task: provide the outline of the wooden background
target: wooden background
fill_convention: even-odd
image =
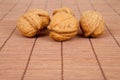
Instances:
[[[120,0],[0,0],[0,80],[120,80]],[[47,35],[41,36],[34,38],[27,38],[22,36],[18,31],[16,27],[16,22],[19,16],[23,14],[25,12],[30,9],[34,9],[35,8],[47,10],[51,16],[53,10],[61,7],[67,7],[71,8],[74,12],[76,17],[80,19],[81,12],[82,13],[87,10],[96,10],[100,12],[104,16],[106,24],[104,34],[98,38],[84,38],[80,36],[76,36],[76,37],[68,41],[62,42],[58,42],[54,41]]]

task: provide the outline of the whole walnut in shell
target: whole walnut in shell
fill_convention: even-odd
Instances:
[[[83,32],[84,37],[99,37],[102,33],[103,35],[104,29],[104,24],[105,26],[103,16],[98,12],[97,11],[93,11],[89,10],[89,11],[84,12],[81,17],[80,22],[80,26]]]
[[[77,20],[74,16],[74,15],[70,9],[66,8],[60,8],[58,9],[53,12],[53,16],[51,20],[50,25],[48,27],[49,31],[50,29],[50,34],[49,34],[51,38],[52,38],[57,41],[63,41],[68,40],[75,36],[78,32],[79,26],[79,24]]]
[[[50,20],[50,18],[47,12],[43,10],[35,9],[31,9],[33,10],[30,10],[22,15],[18,20],[17,25],[18,29],[24,36],[29,37],[33,37],[38,34],[39,34],[40,30],[44,28],[49,24]]]

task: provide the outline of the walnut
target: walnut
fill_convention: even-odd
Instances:
[[[18,29],[24,36],[29,37],[33,37],[38,34],[39,34],[40,30],[44,28],[49,24],[50,20],[48,13],[46,11],[37,9],[32,9],[34,10],[30,10],[23,14],[18,20],[17,25]]]
[[[63,41],[68,40],[75,36],[78,32],[79,26],[79,24],[77,20],[74,16],[74,15],[70,9],[66,8],[60,8],[58,9],[53,12],[53,16],[51,20],[50,25],[48,27],[49,31],[50,29],[50,34],[49,34],[51,38],[52,38],[57,41]]]
[[[83,32],[84,37],[99,37],[104,31],[104,24],[105,26],[104,22],[103,17],[99,12],[95,11],[93,11],[89,10],[89,11],[84,12],[81,17],[80,22],[80,26]]]

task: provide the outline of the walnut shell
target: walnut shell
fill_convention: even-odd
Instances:
[[[102,33],[103,35],[104,29],[104,24],[105,26],[103,16],[98,12],[97,11],[93,11],[89,10],[89,11],[84,12],[81,17],[80,22],[80,26],[83,32],[84,37],[99,37]]]
[[[57,41],[63,41],[68,40],[75,36],[78,32],[79,26],[79,24],[77,20],[74,16],[74,15],[70,9],[66,8],[62,8],[58,9],[53,12],[53,16],[51,20],[50,25],[49,24],[48,28],[50,31],[50,37]]]
[[[38,34],[39,34],[40,30],[47,26],[49,24],[50,20],[50,18],[47,12],[43,10],[35,9],[31,10],[30,10],[22,15],[18,20],[17,23],[18,30],[25,36],[28,37],[32,37]]]

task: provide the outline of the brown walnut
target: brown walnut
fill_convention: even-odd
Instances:
[[[50,29],[50,34],[49,34],[51,38],[52,38],[57,41],[63,41],[68,40],[75,36],[78,32],[79,24],[72,11],[68,8],[60,8],[58,9],[53,12],[53,16],[51,20],[50,25],[48,27],[49,31]]]
[[[49,25],[50,19],[50,18],[47,12],[43,10],[35,9],[31,10],[30,10],[25,13],[18,19],[17,24],[18,29],[24,36],[29,37],[33,37],[38,34],[39,34],[40,30],[46,27],[47,27],[48,23]]]
[[[89,10],[89,11],[84,12],[81,17],[80,22],[80,26],[83,32],[84,37],[99,37],[102,33],[103,35],[104,29],[104,24],[105,26],[103,16],[98,12],[97,11],[93,11]]]

